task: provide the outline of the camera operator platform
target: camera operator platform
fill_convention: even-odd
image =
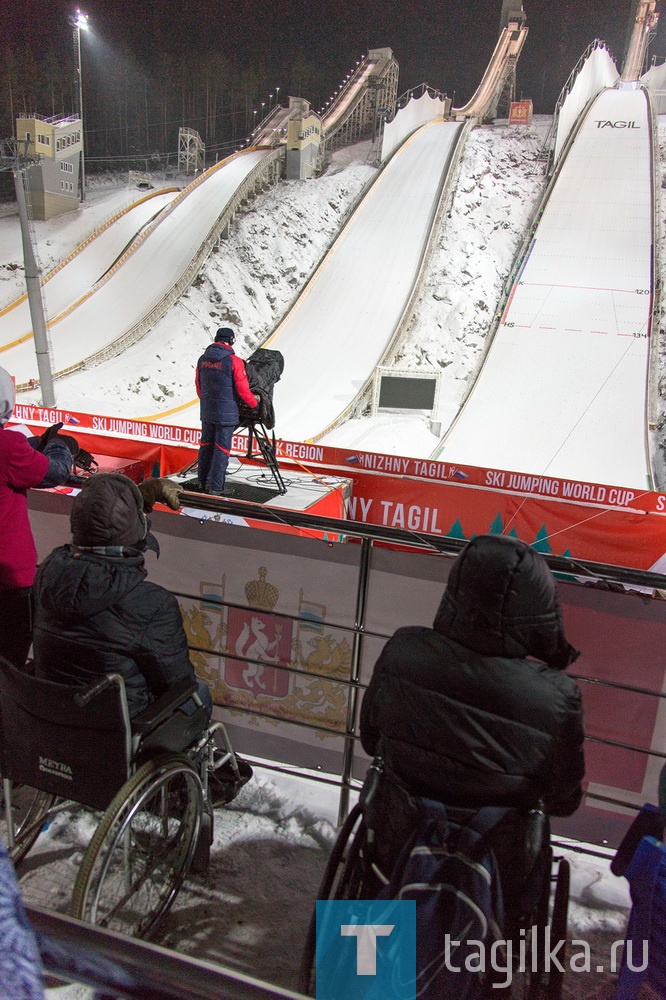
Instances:
[[[276,457],[274,428],[275,416],[272,398],[273,387],[283,373],[284,361],[280,352],[260,349],[255,352],[246,364],[233,351],[235,333],[225,326],[217,331],[213,342],[198,360],[196,374],[196,388],[200,401],[202,432],[197,468],[197,478],[189,480],[184,484],[186,491],[214,497],[226,497],[261,503],[277,495],[284,495],[287,491]],[[243,482],[226,480],[233,436],[238,429],[246,429],[248,442],[246,460],[254,460],[253,441],[257,443],[259,451],[257,458],[261,458],[271,474],[275,489]]]

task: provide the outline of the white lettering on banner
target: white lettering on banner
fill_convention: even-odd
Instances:
[[[586,500],[594,502],[605,502],[607,490],[602,486],[594,486],[589,484],[570,482],[564,482],[562,485],[562,495],[566,498],[571,498],[579,500]]]
[[[523,475],[510,473],[508,483],[508,488],[528,492],[537,492],[541,494],[554,495],[559,495],[560,483],[558,481],[535,476]]]
[[[139,435],[140,436],[146,436],[148,432],[148,424],[126,419],[108,418],[108,428],[109,432],[118,433],[125,436]]]
[[[578,501],[594,503],[607,503],[614,506],[629,507],[638,495],[635,491],[580,482],[555,480],[543,477],[501,472],[494,470],[485,470],[485,487],[512,490],[525,494],[535,493],[540,495],[555,496]],[[660,497],[656,504],[656,510],[661,511],[666,510],[666,502]]]
[[[14,419],[31,422],[36,419],[36,407],[18,404],[14,408],[13,415]]]
[[[59,422],[65,422],[65,417],[63,411],[44,409],[36,406],[36,411],[37,415],[35,419],[41,422],[51,424]]]
[[[368,499],[358,496],[351,496],[347,502],[347,514],[350,520],[360,520],[364,522],[368,521],[368,512],[373,502],[372,498]],[[356,518],[357,502],[361,509],[361,514],[360,518]]]
[[[419,531],[437,534],[443,534],[442,530],[437,526],[438,509],[427,507],[423,508],[413,505],[408,508],[407,518],[405,518],[405,504],[382,500],[383,515],[382,523],[387,526],[402,528],[407,528],[412,531]]]
[[[324,451],[323,447],[299,443],[288,442],[284,444],[283,453],[290,457],[307,461],[323,462],[324,455]]]
[[[608,503],[613,505],[624,506],[630,505],[636,496],[635,492],[628,490],[614,488],[609,490],[608,495]]]
[[[198,446],[200,441],[200,429],[158,424],[154,424],[142,421],[99,416],[91,416],[91,430],[117,434],[127,437],[139,437],[175,443],[182,443]]]
[[[150,437],[156,439],[178,442],[182,441],[182,429],[179,427],[173,427],[168,425],[156,424],[151,424],[148,429]]]
[[[656,511],[662,511],[666,509],[665,504],[666,498],[663,494],[658,496],[656,506]]]
[[[369,453],[360,453],[358,457],[360,466],[374,470],[402,474],[407,474],[410,466],[410,459],[391,456],[380,455]]]
[[[425,478],[440,479],[447,479],[445,463],[429,462],[414,460],[414,474]]]

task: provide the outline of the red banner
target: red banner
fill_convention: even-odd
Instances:
[[[486,532],[513,533],[543,552],[638,569],[666,570],[666,494],[501,470],[458,465],[426,459],[346,450],[311,443],[276,441],[276,456],[281,463],[296,466],[314,475],[330,473],[347,477],[354,484],[347,512],[350,519],[438,536],[466,538]],[[196,460],[200,429],[18,404],[12,420],[33,425],[39,434],[43,426],[62,420],[89,452],[143,460],[147,475],[169,475],[180,471]],[[231,449],[241,457],[246,451],[247,437],[236,434]]]
[[[509,116],[509,125],[518,125],[522,124],[527,125],[531,123],[533,111],[533,105],[531,100],[525,100],[527,101],[511,102]]]

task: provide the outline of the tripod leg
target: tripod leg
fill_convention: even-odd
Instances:
[[[281,475],[275,452],[274,444],[269,441],[268,436],[264,427],[260,425],[260,428],[255,427],[255,436],[263,459],[267,467],[271,472],[281,495],[285,494],[287,490]]]

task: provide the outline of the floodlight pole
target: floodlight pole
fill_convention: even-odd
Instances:
[[[70,22],[74,28],[76,33],[77,66],[78,80],[78,105],[79,117],[81,121],[81,202],[85,202],[85,162],[83,116],[83,99],[82,76],[81,47],[81,28],[87,30],[88,24],[88,15],[77,8],[76,13],[70,18]]]
[[[31,239],[24,184],[24,170],[17,164],[12,171],[18,207],[24,258],[24,268],[40,385],[43,405],[47,407],[55,407],[55,396],[50,361],[49,351],[39,273]]]
[[[81,201],[85,202],[85,164],[84,141],[83,118],[83,99],[82,80],[81,57],[80,30],[80,26],[77,25],[77,43],[78,65],[79,110],[79,116],[81,120]]]

